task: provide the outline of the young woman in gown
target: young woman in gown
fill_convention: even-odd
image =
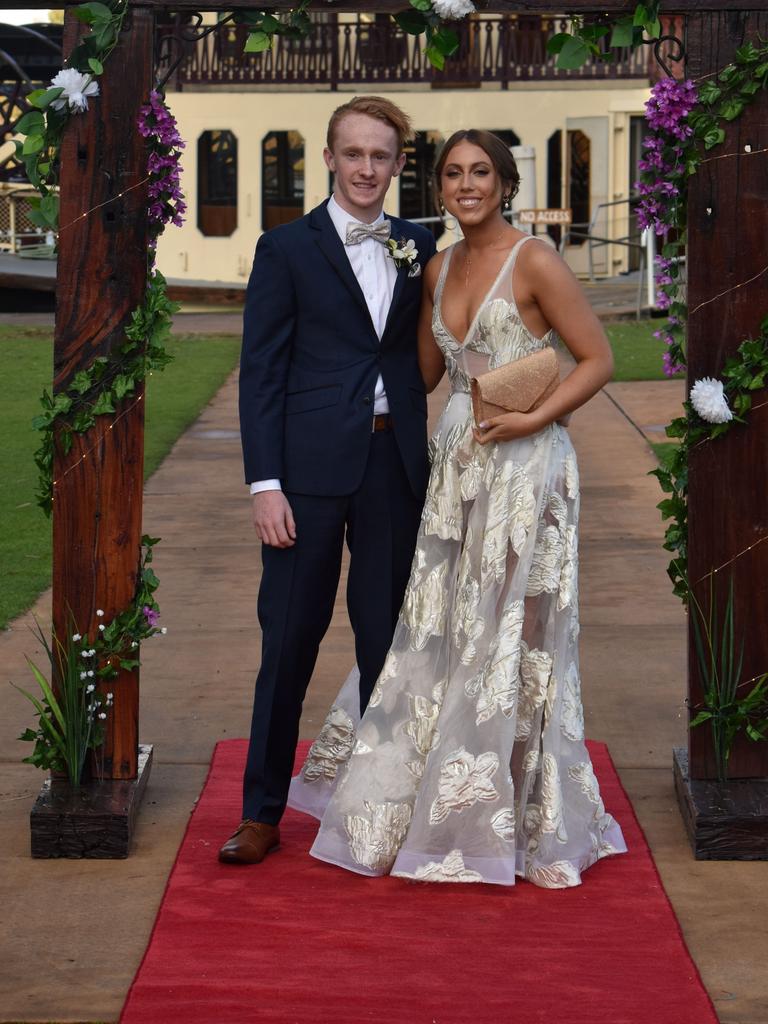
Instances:
[[[420,339],[420,364],[428,391],[434,389],[447,369],[452,391],[431,441],[432,470],[411,576],[390,651],[362,721],[355,712],[355,679],[348,679],[292,788],[290,804],[322,818],[312,855],[365,875],[386,874],[427,881],[514,883],[518,875],[549,889],[579,884],[581,872],[601,858],[627,850],[618,824],[606,813],[584,740],[577,643],[579,629],[577,588],[579,488],[577,461],[567,432],[559,422],[594,395],[611,378],[612,356],[604,333],[573,275],[552,247],[509,226],[501,213],[518,187],[518,173],[508,148],[488,131],[458,131],[444,146],[435,171],[441,206],[459,222],[465,238],[434,258],[426,268]],[[477,427],[471,414],[470,378],[553,344],[559,335],[577,363],[552,396],[532,413],[508,413]]]

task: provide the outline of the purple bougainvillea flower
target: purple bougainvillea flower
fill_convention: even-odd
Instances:
[[[154,609],[146,605],[142,608],[142,612],[149,627],[155,627],[159,619],[159,613]]]

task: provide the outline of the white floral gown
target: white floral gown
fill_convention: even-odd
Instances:
[[[482,446],[473,441],[469,378],[533,352],[553,342],[552,332],[539,340],[522,324],[512,293],[515,259],[526,237],[515,244],[461,345],[440,319],[441,296],[452,253],[448,250],[436,289],[432,330],[446,360],[452,390],[431,442],[432,469],[411,576],[390,651],[362,722],[356,723],[357,673],[350,675],[291,789],[290,805],[322,818],[312,855],[365,875],[386,874],[428,881],[514,883],[518,875],[548,889],[579,885],[581,872],[601,858],[627,850],[618,824],[606,813],[585,744],[578,661],[577,542],[579,487],[577,464],[567,431],[555,423],[529,438]]]

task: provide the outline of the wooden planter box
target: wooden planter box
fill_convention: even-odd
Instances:
[[[31,856],[37,858],[118,859],[127,857],[132,841],[138,809],[150,774],[153,749],[151,745],[140,745],[137,779],[92,781],[75,788],[65,779],[50,779],[45,782],[30,814],[31,834]]]
[[[689,779],[688,754],[686,748],[673,748],[673,764],[675,787],[684,822],[696,860],[768,860],[768,779],[741,779],[720,783],[716,781]]]

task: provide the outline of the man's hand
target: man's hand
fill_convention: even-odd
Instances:
[[[296,537],[295,521],[290,505],[283,492],[279,490],[269,490],[252,495],[253,522],[257,534],[262,543],[280,548],[286,548],[294,545]]]

